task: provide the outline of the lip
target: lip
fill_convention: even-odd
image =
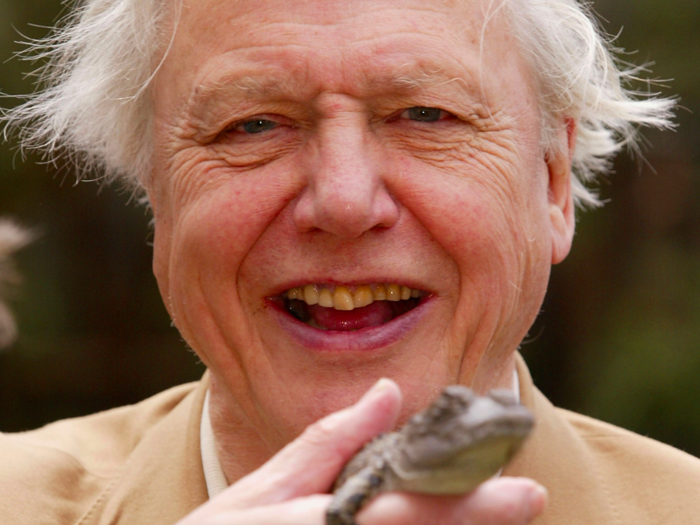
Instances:
[[[344,353],[350,353],[376,351],[389,346],[399,341],[408,335],[431,310],[433,296],[429,295],[417,306],[405,314],[401,315],[382,325],[364,328],[353,331],[343,331],[323,330],[312,327],[290,315],[279,302],[271,298],[266,299],[267,310],[286,333],[300,345],[312,351],[321,352]]]

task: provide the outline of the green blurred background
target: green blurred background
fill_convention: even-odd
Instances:
[[[608,32],[621,34],[617,43],[629,51],[639,50],[627,58],[637,63],[655,62],[652,77],[664,80],[663,94],[681,96],[678,132],[647,132],[646,163],[623,155],[616,163],[616,172],[600,183],[600,194],[610,202],[601,210],[580,214],[572,255],[554,270],[549,293],[541,315],[522,348],[538,385],[556,404],[609,421],[700,455],[700,147],[700,3],[696,0],[599,0],[593,4]],[[22,333],[16,345],[0,354],[0,431],[31,429],[52,420],[134,402],[171,385],[198,378],[204,369],[173,329],[160,300],[150,267],[152,236],[146,211],[130,201],[130,194],[92,182],[75,183],[70,171],[57,172],[30,157],[24,161],[10,143],[0,147],[0,216],[10,216],[40,232],[40,238],[17,257],[24,281],[13,302]],[[15,41],[43,36],[62,10],[58,0],[0,0],[0,91],[17,95],[32,90],[31,78],[23,78],[31,65],[9,57],[22,48]],[[0,100],[6,108],[12,100]]]

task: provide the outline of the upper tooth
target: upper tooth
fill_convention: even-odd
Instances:
[[[377,300],[385,300],[387,299],[386,290],[385,286],[382,284],[378,284],[374,292],[374,299]]]
[[[423,292],[393,283],[388,284],[362,285],[356,287],[338,286],[327,287],[314,284],[308,284],[304,286],[289,289],[286,293],[287,299],[294,299],[303,301],[307,304],[348,311],[370,305],[375,301],[382,300],[397,301],[420,297]]]
[[[303,300],[309,305],[313,305],[318,304],[319,300],[319,293],[318,286],[314,284],[309,284],[304,287],[303,292]]]
[[[389,284],[387,287],[387,300],[392,301],[399,301],[401,298],[401,288],[396,284]]]
[[[334,307],[334,298],[330,291],[326,288],[322,288],[319,294],[319,300],[318,304],[323,307]]]
[[[335,309],[340,310],[347,310],[345,311],[353,310],[355,307],[353,297],[349,290],[344,286],[337,286],[333,295]]]
[[[363,286],[359,286],[356,291],[353,298],[355,307],[357,308],[366,306],[370,304],[374,301],[374,297],[371,288],[365,285]]]

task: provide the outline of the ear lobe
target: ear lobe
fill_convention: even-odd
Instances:
[[[573,197],[571,181],[571,167],[575,146],[577,129],[575,120],[567,116],[563,121],[557,136],[560,146],[554,154],[547,155],[546,160],[549,176],[548,194],[549,198],[549,211],[552,240],[552,264],[557,264],[563,261],[570,251],[575,227],[575,221]]]

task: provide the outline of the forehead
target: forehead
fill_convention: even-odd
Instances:
[[[482,26],[485,18],[500,10],[495,6],[501,4],[502,0],[462,0],[458,1],[438,0],[233,0],[222,2],[218,0],[200,0],[183,7],[180,18],[181,27],[177,31],[194,33],[200,42],[216,40],[225,35],[224,40],[239,39],[253,45],[257,42],[281,41],[286,42],[292,37],[307,36],[313,38],[324,37],[329,41],[345,42],[377,37],[377,31],[388,33],[405,30],[410,33],[429,32],[445,33],[445,29],[463,30],[472,26]]]
[[[241,94],[278,96],[282,93],[304,99],[322,91],[341,92],[360,97],[373,95],[382,90],[404,91],[434,84],[456,82],[477,91],[494,78],[510,74],[512,69],[521,69],[500,1],[476,0],[449,1],[445,0],[239,0],[223,2],[216,0],[198,0],[182,8],[173,43],[156,84],[167,84],[167,91],[180,93],[189,100],[232,87]],[[497,60],[498,67],[482,67]]]

